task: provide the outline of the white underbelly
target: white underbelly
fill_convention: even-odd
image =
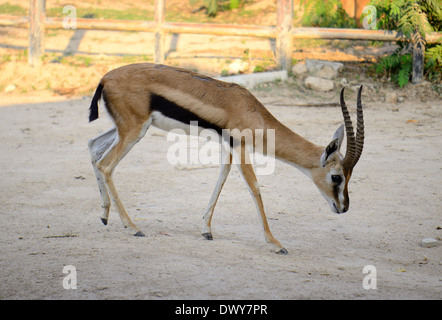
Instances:
[[[157,111],[153,111],[151,115],[152,125],[163,130],[172,132],[177,133],[184,133],[190,135],[199,135],[202,131],[208,129],[198,126],[198,121],[191,121],[190,125],[176,120],[172,118],[164,116],[161,112]],[[215,132],[217,131],[212,130]]]

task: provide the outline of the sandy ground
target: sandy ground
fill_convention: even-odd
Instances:
[[[87,147],[87,140],[110,127],[110,120],[104,114],[94,123],[87,123],[89,98],[59,102],[17,105],[0,108],[0,160],[2,171],[0,201],[0,299],[442,299],[442,247],[422,248],[419,241],[428,237],[440,239],[442,235],[441,195],[442,117],[440,102],[390,104],[369,102],[365,103],[366,145],[350,184],[351,210],[343,215],[333,214],[312,183],[296,169],[278,161],[273,175],[259,177],[270,226],[273,233],[289,251],[289,255],[283,256],[270,252],[262,236],[254,204],[236,168],[232,171],[221,195],[213,220],[214,241],[207,241],[201,235],[202,215],[216,182],[219,169],[197,167],[190,170],[167,163],[166,154],[171,144],[163,133],[149,129],[148,134],[121,163],[115,173],[116,185],[132,219],[145,233],[147,237],[134,237],[129,229],[124,229],[116,212],[112,210],[108,227],[100,223],[101,205]],[[275,115],[298,133],[319,144],[326,145],[342,120],[339,108],[289,107],[291,100],[280,98],[275,87],[275,95],[259,92],[255,93]],[[77,274],[77,289],[63,289],[63,268],[68,265],[75,266]],[[376,267],[377,289],[365,290],[363,268],[368,265]],[[349,105],[354,95],[348,94]]]

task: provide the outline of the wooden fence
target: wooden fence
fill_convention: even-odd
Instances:
[[[165,33],[184,34],[182,33],[258,37],[276,39],[276,57],[279,67],[283,70],[291,71],[293,40],[298,39],[334,39],[357,40],[399,41],[403,39],[402,35],[394,31],[354,29],[318,28],[293,28],[293,0],[277,0],[277,16],[276,27],[240,25],[165,22],[165,0],[155,0],[155,16],[154,21],[105,20],[76,18],[76,29],[134,31],[155,32],[155,42],[154,63],[163,63],[165,58]],[[62,29],[64,18],[47,18],[45,12],[45,0],[30,0],[30,12],[29,17],[20,17],[8,15],[0,15],[0,26],[12,26],[29,28],[29,49],[28,59],[31,66],[39,64],[44,53],[44,37],[45,29]],[[424,48],[415,48],[413,54],[413,62],[412,83],[422,82],[423,74]],[[432,33],[425,38],[427,43],[436,42],[442,37],[442,33]]]

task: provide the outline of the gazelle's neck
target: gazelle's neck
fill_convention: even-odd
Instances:
[[[320,158],[324,150],[324,147],[319,146],[307,140],[280,123],[275,129],[275,157],[280,160],[286,162],[295,166],[305,173],[306,173],[304,169],[308,170],[320,166]]]

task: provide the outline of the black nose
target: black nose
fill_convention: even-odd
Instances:
[[[336,211],[338,214],[342,214],[348,211],[348,206],[345,206],[341,209],[343,210],[339,210],[336,205],[337,204],[333,203],[334,207],[335,207]]]

